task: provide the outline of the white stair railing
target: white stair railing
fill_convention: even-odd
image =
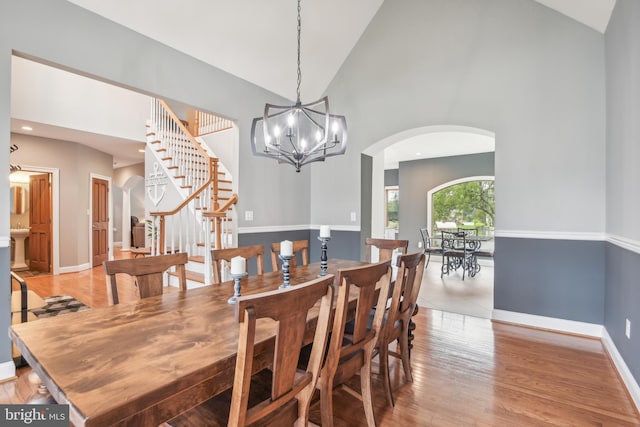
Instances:
[[[229,242],[228,233],[229,216],[233,207],[237,202],[237,195],[231,193],[231,188],[220,187],[220,183],[231,184],[228,180],[221,180],[218,159],[210,156],[197,140],[193,137],[185,125],[162,100],[152,99],[148,138],[148,142],[175,184],[183,199],[173,210],[149,213],[152,217],[151,231],[152,241],[151,250],[153,255],[179,251],[186,252],[191,256],[202,255],[204,259],[204,268],[205,284],[212,284],[211,248],[223,248]],[[220,198],[220,191],[231,194],[227,197]]]

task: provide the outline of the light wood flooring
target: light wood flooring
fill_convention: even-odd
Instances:
[[[378,375],[373,375],[377,418],[379,426],[640,426],[640,417],[600,340],[555,333],[500,323],[485,319],[426,308],[422,308],[416,317],[415,346],[412,353],[414,382],[410,384],[405,381],[399,361],[392,360],[392,379],[397,405],[393,408],[387,407]],[[90,271],[56,276],[42,276],[26,279],[30,287],[42,296],[58,294],[72,295],[92,307],[106,306],[106,294],[102,267]],[[334,395],[335,426],[366,426],[362,404],[346,392],[336,391]],[[27,399],[31,391],[24,383],[28,368],[20,371],[18,380],[0,384],[0,403],[21,403]],[[320,425],[319,404],[312,406],[312,421]],[[135,294],[130,291],[121,295],[130,300],[135,299]]]

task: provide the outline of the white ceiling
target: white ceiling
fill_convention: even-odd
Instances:
[[[297,8],[295,0],[184,0],[180,2],[173,0],[69,0],[74,3],[158,41],[294,101],[296,89]],[[384,0],[304,0],[301,5],[301,62],[302,74],[301,95],[302,101],[312,101],[320,97],[381,5]]]
[[[296,3],[292,0],[245,0],[241,1],[205,0],[184,0],[178,4],[173,0],[69,0],[69,1],[140,33],[291,100],[295,100],[296,80]],[[302,4],[301,64],[302,68],[301,98],[303,102],[316,99],[321,96],[380,7],[384,0],[305,0]],[[604,33],[616,0],[534,0]],[[400,152],[413,159],[418,151],[425,157],[447,155],[443,152],[429,154],[425,147],[433,144],[418,137],[404,143]],[[83,135],[71,131],[65,137],[65,129],[53,129],[56,135],[46,135],[50,130],[41,130],[38,134],[72,141],[83,140]],[[114,160],[120,163],[118,143],[103,143],[104,151],[114,155]],[[448,155],[458,155],[465,142],[451,144],[456,150]],[[23,133],[16,122],[12,127],[12,131]],[[390,163],[408,159],[396,156]]]
[[[384,150],[384,169],[395,169],[399,167],[399,162],[422,159],[488,152],[495,152],[495,140],[493,136],[467,132],[447,131],[442,131],[413,136],[396,143]]]

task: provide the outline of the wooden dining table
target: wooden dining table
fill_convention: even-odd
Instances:
[[[232,387],[238,341],[238,326],[235,319],[235,305],[226,302],[233,293],[233,281],[180,292],[174,292],[141,300],[12,326],[9,335],[34,371],[38,374],[57,403],[69,405],[70,421],[76,426],[129,425],[133,426],[158,425]],[[256,334],[255,371],[267,368],[275,335],[275,322],[259,325]],[[245,277],[241,281],[241,292],[244,296],[275,289],[284,281],[280,272]],[[290,268],[290,282],[293,286],[317,278],[320,271],[320,263]],[[328,260],[328,274],[335,274],[337,270],[361,266],[364,262],[344,260]],[[316,321],[311,314],[308,322]]]

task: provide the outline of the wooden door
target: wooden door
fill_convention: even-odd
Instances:
[[[94,267],[102,264],[102,262],[107,260],[109,251],[108,242],[108,224],[109,220],[108,203],[109,182],[105,180],[97,178],[92,178],[92,266]]]
[[[51,214],[52,216],[50,174],[46,174],[30,175],[30,211],[29,215],[30,221],[29,246],[30,270],[36,271],[51,272],[51,248],[52,244],[51,231]]]

